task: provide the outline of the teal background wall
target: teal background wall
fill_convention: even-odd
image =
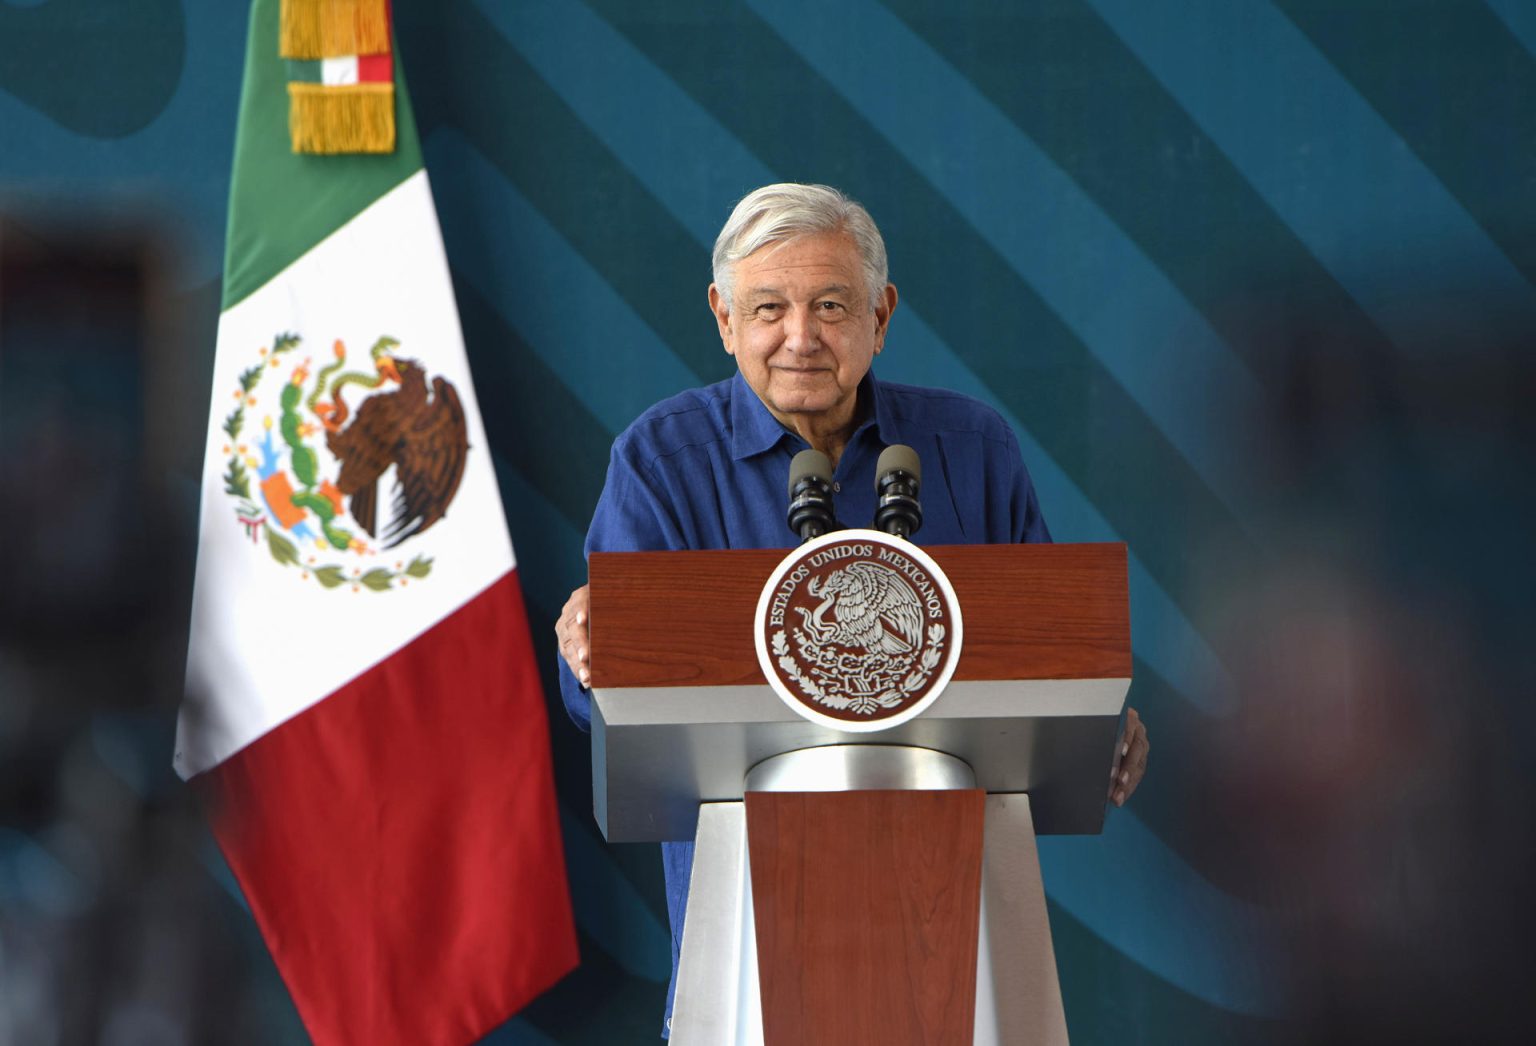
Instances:
[[[1530,655],[1530,397],[1536,382],[1536,6],[1521,0],[953,0],[684,2],[397,0],[397,24],[478,388],[548,681],[569,864],[585,958],[580,970],[488,1042],[645,1042],[657,1031],[667,971],[666,917],[654,847],[607,847],[591,825],[586,741],[560,712],[548,631],[566,593],[583,579],[580,546],[615,434],[657,398],[731,373],[705,308],[709,244],[736,198],[769,180],[827,181],[865,202],[884,231],[901,300],[879,374],[979,395],[1015,426],[1057,540],[1129,542],[1138,706],[1154,740],[1147,783],[1098,838],[1041,840],[1042,860],[1070,1027],[1076,1042],[1438,1041],[1474,1028],[1489,1042],[1509,1032],[1530,971],[1528,907],[1509,902],[1532,868]],[[167,437],[165,501],[190,533],[218,296],[224,208],[245,32],[245,5],[155,0],[0,0],[0,211],[22,239],[66,227],[149,228],[169,252],[155,306],[178,317],[171,394],[186,406]],[[0,991],[0,1039],[47,1007],[51,942],[91,940],[94,894],[55,835],[62,764],[45,763],[0,810],[0,970],[29,974]],[[211,948],[239,1003],[222,1014],[113,988],[183,1028],[220,1027],[226,1041],[303,1042],[302,1031],[213,848],[188,828],[189,894],[221,929]],[[185,806],[168,768],[175,694],[159,693],[129,714],[79,714],[101,795],[170,811]],[[18,709],[44,678],[17,639],[5,652]],[[3,752],[36,742],[36,715],[0,719]],[[0,370],[0,408],[25,402],[27,373]],[[47,883],[85,882],[75,908],[49,908]]]

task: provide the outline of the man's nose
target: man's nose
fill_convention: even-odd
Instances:
[[[785,347],[792,351],[802,353],[815,351],[820,348],[819,329],[819,321],[810,308],[796,307],[790,309],[785,319]]]

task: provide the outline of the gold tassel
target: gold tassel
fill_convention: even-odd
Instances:
[[[315,59],[321,57],[321,8],[325,0],[282,0],[280,7],[280,30],[279,51],[281,57],[292,59]]]
[[[323,57],[358,54],[356,26],[357,0],[329,0],[322,5],[321,24],[321,51]]]
[[[309,60],[331,57],[388,53],[391,49],[386,0],[282,0],[280,11],[280,57]]]
[[[382,54],[391,52],[390,28],[386,0],[355,0],[355,11],[356,53],[360,55]]]
[[[394,87],[388,83],[366,83],[332,86],[295,82],[288,85],[290,96],[290,131],[293,151],[297,153],[390,153],[395,148]]]

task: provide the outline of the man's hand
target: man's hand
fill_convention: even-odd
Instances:
[[[1136,789],[1144,775],[1150,746],[1146,729],[1134,708],[1127,708],[1125,731],[1115,754],[1114,763],[1110,772],[1110,783],[1108,797],[1117,807],[1122,805]]]
[[[583,585],[572,592],[555,626],[561,654],[572,672],[583,687],[590,687],[590,663],[589,586]]]

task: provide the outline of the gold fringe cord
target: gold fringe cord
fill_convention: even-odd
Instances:
[[[354,0],[355,11],[354,20],[356,53],[360,55],[383,54],[391,51],[390,29],[386,0]]]
[[[287,84],[290,95],[290,132],[293,152],[327,154],[350,153],[390,153],[395,146],[394,87],[386,83],[367,83],[333,86],[296,82]]]
[[[350,55],[382,54],[390,51],[390,35],[386,0],[282,0],[280,8],[280,57],[309,60]]]
[[[356,0],[327,0],[321,4],[320,28],[321,32],[321,57],[357,54],[356,39]]]
[[[282,0],[280,7],[279,53],[281,57],[295,59],[315,59],[322,56],[321,43],[321,10],[324,0]]]

